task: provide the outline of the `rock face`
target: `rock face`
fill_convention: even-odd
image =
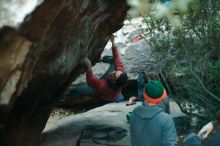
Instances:
[[[51,123],[46,126],[42,135],[42,142],[41,146],[73,146],[75,145],[83,130],[85,135],[87,131],[92,132],[93,131],[88,131],[90,127],[91,128],[94,128],[93,133],[95,130],[95,128],[100,129],[112,127],[117,127],[122,128],[126,130],[126,135],[129,135],[129,132],[127,131],[128,127],[126,116],[127,112],[132,111],[135,106],[125,106],[126,102],[123,102],[119,103],[111,103],[98,108],[93,109],[85,113],[69,116],[53,123]],[[129,136],[125,136],[124,138],[120,140],[115,142],[109,143],[109,141],[107,142],[108,144],[117,145],[119,146],[123,144],[124,145],[130,145],[130,143]],[[86,143],[84,143],[84,137],[81,142],[80,146],[86,146]],[[94,144],[88,137],[88,141],[93,143],[89,143],[88,145],[95,146],[95,142]],[[101,134],[97,133],[97,136]]]
[[[156,75],[160,73],[160,72],[156,66],[156,61],[152,52],[152,48],[151,47],[148,43],[146,39],[141,39],[137,41],[135,41],[135,37],[143,35],[139,28],[146,27],[143,18],[135,18],[130,21],[126,20],[124,23],[124,25],[120,30],[115,33],[116,35],[115,41],[120,53],[120,57],[126,69],[129,79],[128,86],[125,87],[123,92],[122,92],[125,98],[128,98],[134,95],[138,96],[137,95],[137,84],[136,80],[140,72],[145,72],[147,76],[148,75]],[[87,98],[87,97],[92,95],[87,95],[85,98],[83,94],[82,96],[74,98],[68,97],[66,97],[66,100],[59,105],[64,106],[72,106],[80,104],[89,104],[95,100],[97,100],[100,98]],[[98,78],[102,76],[109,66],[109,64],[101,62],[98,62],[93,68],[93,72]],[[85,74],[82,74],[75,80],[69,90],[76,88],[82,84],[87,84]],[[111,42],[109,41],[105,47],[105,48],[101,56],[110,55],[112,55],[111,46]]]
[[[133,109],[141,104],[141,102],[131,106],[126,106],[126,102],[122,102],[120,103],[111,103],[91,110],[82,114],[72,115],[55,122],[50,122],[46,127],[42,135],[42,142],[41,146],[73,146],[77,144],[81,146],[104,146],[108,145],[127,146],[131,146],[130,142],[130,138],[129,125],[126,118],[127,113],[133,111]],[[171,114],[175,121],[176,118],[183,119],[185,115],[181,112],[179,108],[175,102],[171,100],[170,103],[171,110]],[[182,126],[183,123],[177,123],[176,127]],[[179,135],[182,133],[178,133]]]
[[[144,72],[147,74],[158,74],[158,70],[156,69],[154,65],[156,62],[152,53],[152,49],[151,47],[145,39],[141,39],[138,41],[134,42],[136,36],[141,35],[142,35],[140,28],[145,26],[145,24],[143,18],[135,18],[130,21],[126,20],[124,23],[124,25],[120,30],[115,33],[116,37],[115,39],[116,45],[119,49],[120,55],[120,57],[123,63],[126,68],[127,73],[130,80],[137,79],[138,74],[142,72]],[[102,77],[101,76],[107,69],[109,65],[101,62],[96,64],[93,68],[93,69],[94,74],[98,77]],[[108,55],[112,55],[111,48],[111,42],[109,41],[104,50],[102,54],[102,56]],[[80,75],[77,79],[73,84],[85,83],[86,79],[85,80],[85,75]]]
[[[96,63],[111,33],[115,32],[121,27],[127,11],[129,7],[124,0],[113,1],[97,0],[90,1],[84,0],[56,0],[58,1],[49,0],[44,2],[39,6],[28,16],[17,30],[7,27],[0,29],[0,59],[1,63],[0,68],[0,99],[1,131],[2,133],[1,138],[5,145],[10,146],[31,146],[38,145],[38,138],[46,123],[52,109],[56,101],[56,97],[74,80],[76,79],[79,74],[85,71],[79,63],[82,57],[87,56],[91,59],[93,63]]]

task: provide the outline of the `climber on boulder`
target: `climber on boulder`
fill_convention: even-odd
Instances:
[[[106,72],[103,77],[99,79],[93,75],[91,63],[89,59],[87,58],[86,57],[83,61],[83,63],[87,68],[86,75],[86,79],[89,86],[93,88],[104,100],[115,101],[113,100],[120,101],[124,99],[125,98],[121,95],[121,91],[123,87],[124,87],[128,80],[127,74],[125,71],[124,65],[122,63],[120,59],[118,49],[115,45],[114,37],[113,34],[111,38],[112,46],[112,51],[114,64],[114,68],[112,67]],[[109,60],[111,60],[111,57],[108,57]]]
[[[85,66],[87,69],[86,73],[86,77],[88,85],[86,84],[80,84],[77,86],[73,88],[66,94],[59,97],[60,101],[63,102],[67,99],[69,98],[73,98],[77,97],[86,96],[94,97],[98,95],[101,96],[102,99],[110,101],[114,101],[119,102],[123,100],[124,98],[122,94],[121,93],[122,87],[126,84],[128,79],[127,74],[123,65],[119,57],[119,54],[118,49],[115,45],[114,36],[111,37],[112,47],[112,52],[113,56],[105,56],[100,60],[101,62],[110,64],[109,68],[105,71],[105,72],[99,79],[94,76],[92,70],[91,61],[87,58],[82,59],[81,64]]]

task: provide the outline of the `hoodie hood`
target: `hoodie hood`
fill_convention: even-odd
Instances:
[[[158,107],[157,105],[153,106],[140,106],[135,109],[133,113],[137,116],[143,119],[147,118],[151,118],[163,111],[163,109]]]

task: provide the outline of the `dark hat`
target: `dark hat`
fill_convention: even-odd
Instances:
[[[150,80],[145,86],[144,92],[144,96],[145,100],[146,100],[150,103],[156,103],[156,104],[160,102],[166,95],[167,97],[166,91],[163,86],[161,82],[157,80]]]

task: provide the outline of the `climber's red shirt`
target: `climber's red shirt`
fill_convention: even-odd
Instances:
[[[95,76],[93,75],[92,70],[86,72],[86,77],[88,85],[92,87],[93,89],[97,91],[97,93],[101,95],[101,97],[105,100],[111,100],[111,101],[115,100],[116,96],[119,95],[122,89],[122,87],[115,91],[112,91],[107,82],[107,80],[99,79]],[[115,70],[124,72],[125,70],[123,65],[120,59],[118,49],[117,47],[112,47],[112,52],[114,61],[115,69]]]

